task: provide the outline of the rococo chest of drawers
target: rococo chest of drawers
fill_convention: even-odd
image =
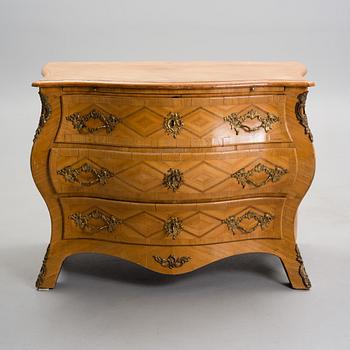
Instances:
[[[298,62],[84,62],[48,63],[43,69],[43,79],[32,84],[39,88],[42,107],[39,124],[35,134],[31,158],[32,175],[50,211],[52,228],[51,239],[36,284],[37,289],[54,289],[63,262],[70,255],[81,253],[98,253],[116,256],[163,274],[183,274],[232,255],[248,253],[269,253],[280,258],[293,289],[309,289],[311,285],[296,243],[296,219],[298,207],[312,181],[315,165],[312,135],[304,109],[309,86],[315,85],[305,79],[306,68]]]

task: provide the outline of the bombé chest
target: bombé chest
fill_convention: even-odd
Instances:
[[[313,139],[305,111],[307,88],[313,84],[303,79],[306,70],[301,64],[288,62],[277,63],[169,62],[165,63],[147,62],[131,63],[112,62],[108,63],[51,63],[43,68],[44,79],[35,83],[40,89],[42,108],[38,129],[35,134],[31,161],[33,177],[48,206],[52,219],[52,237],[37,283],[37,288],[54,288],[63,259],[73,254],[91,252],[114,255],[161,273],[178,274],[188,272],[228,256],[252,252],[270,253],[280,257],[293,287],[302,289],[309,288],[310,284],[296,242],[295,222],[297,209],[312,180],[314,169]]]

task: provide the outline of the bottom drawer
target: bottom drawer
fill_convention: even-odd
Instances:
[[[60,198],[63,215],[64,228],[63,239],[85,239],[125,243],[130,243],[148,245],[168,245],[172,246],[210,244],[262,238],[281,239],[281,220],[285,198],[259,198],[209,203],[185,204],[163,204],[126,202],[84,197]]]

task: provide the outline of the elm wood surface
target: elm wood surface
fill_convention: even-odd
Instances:
[[[144,81],[120,83],[123,75],[108,64],[103,68],[102,64],[76,81],[65,81],[77,65],[53,64],[56,76],[54,85],[47,80],[39,83],[43,107],[32,151],[31,164],[34,180],[49,208],[52,223],[51,240],[36,284],[37,288],[54,288],[62,264],[69,255],[88,252],[108,254],[128,260],[160,273],[173,274],[185,273],[231,255],[256,252],[274,254],[280,258],[293,288],[306,290],[311,286],[299,251],[296,245],[296,216],[298,207],[312,181],[315,166],[314,153],[304,106],[306,87],[313,85],[302,78],[306,71],[301,64],[257,64],[263,71],[271,73],[271,80],[260,77],[262,87],[251,83],[252,75],[258,76],[255,70],[247,74],[247,80],[239,78],[217,85],[217,80],[201,83],[181,82],[183,73],[179,67],[178,80],[160,63],[164,70],[164,82],[155,74],[156,85],[145,79],[150,72],[145,70]],[[115,133],[125,124],[123,110],[131,110],[135,107],[146,106],[136,122],[137,126],[153,118],[152,109],[156,108],[160,115],[152,121],[157,125],[159,136],[150,142],[148,133],[141,138],[124,128],[117,138]],[[184,121],[183,128],[175,138],[164,129],[164,118],[170,113],[183,113],[184,108],[197,108],[198,114]],[[247,126],[237,132],[222,120],[227,116],[245,109],[261,108],[263,119],[249,119]],[[76,113],[90,113],[93,109],[105,113],[107,117],[91,119],[82,132],[68,123],[67,116]],[[170,168],[182,170],[184,181],[176,191],[162,187],[164,176]],[[99,76],[103,70],[111,70],[108,87],[103,80],[94,86],[83,86],[92,75]],[[279,120],[265,129],[260,124],[267,113],[276,114]],[[206,119],[207,108],[216,108],[214,120],[222,119],[220,126],[212,124],[212,114]],[[287,170],[275,178],[267,171],[275,166]],[[278,80],[271,70],[278,71],[285,69],[286,80]],[[186,129],[205,129],[208,122],[207,133],[186,133]],[[225,174],[220,184],[214,184],[219,171]],[[120,122],[108,118],[119,110]],[[100,128],[100,121],[112,121],[107,128]],[[213,72],[207,76],[214,76],[216,62],[207,65]],[[87,67],[84,63],[76,72],[78,76]],[[230,142],[217,142],[212,139],[225,140],[228,132]],[[187,63],[203,71],[201,64]],[[240,170],[238,178],[230,176]],[[205,184],[214,180],[212,188]],[[123,177],[123,170],[130,175]],[[137,133],[142,135],[142,127]]]
[[[172,202],[210,201],[236,198],[242,196],[267,195],[294,194],[294,190],[290,187],[294,182],[297,172],[297,156],[294,148],[280,148],[232,151],[228,152],[204,152],[178,153],[132,152],[74,147],[52,147],[49,158],[49,168],[51,181],[56,192],[62,194],[77,194],[115,199],[147,202],[151,201]],[[179,169],[183,181],[173,189],[167,187],[164,179],[168,176],[170,169]]]
[[[285,198],[259,198],[231,201],[225,201],[209,203],[185,204],[163,204],[123,202],[93,198],[84,198],[83,202],[81,197],[60,198],[60,200],[64,221],[64,231],[61,239],[81,239],[102,240],[110,242],[130,243],[142,245],[195,245],[220,243],[233,241],[266,238],[282,238],[281,221],[284,208]],[[182,222],[181,228],[174,238],[165,228],[165,223],[174,216]],[[93,211],[100,213],[106,218],[101,219],[100,215],[92,215]],[[230,225],[230,220],[225,220],[230,217],[236,225]],[[111,218],[117,219],[111,222]]]
[[[125,147],[204,147],[267,142],[290,142],[291,138],[286,128],[285,117],[285,98],[284,94],[264,95],[209,97],[169,97],[129,96],[97,95],[92,93],[78,94],[73,93],[62,95],[62,113],[63,117],[55,141],[67,143],[83,143],[102,144]],[[164,130],[163,126],[165,117],[176,110],[184,124],[175,137],[170,137]],[[101,119],[112,116],[119,119],[111,130],[102,127],[109,123],[91,118],[91,113],[99,113]],[[236,126],[237,132],[225,118],[230,116],[239,123],[243,119],[240,127]],[[253,134],[247,131],[247,126],[258,128]],[[75,119],[80,119],[81,129],[77,130]],[[269,122],[269,116],[275,117],[279,120]],[[267,126],[261,124],[265,122]],[[84,119],[88,119],[85,123]]]

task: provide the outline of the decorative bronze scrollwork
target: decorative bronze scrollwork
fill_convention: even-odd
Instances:
[[[164,176],[163,181],[163,185],[174,192],[176,192],[184,182],[183,173],[178,169],[174,169],[170,168]]]
[[[172,135],[174,139],[179,134],[181,129],[182,129],[184,125],[181,114],[180,113],[174,112],[170,112],[164,119],[164,121],[163,126],[167,134]]]
[[[42,129],[47,122],[52,112],[51,106],[50,105],[48,101],[48,97],[42,93],[40,91],[39,94],[42,106],[39,122],[39,123],[34,136],[33,141],[34,142],[36,141]]]
[[[102,231],[112,232],[116,229],[117,225],[122,223],[122,220],[111,215],[107,214],[103,212],[98,209],[94,209],[94,210],[86,214],[79,212],[73,214],[69,216],[81,230],[85,231],[89,233],[96,233]],[[102,220],[103,224],[101,225],[95,225],[91,223],[91,220]]]
[[[249,133],[254,132],[260,129],[264,129],[266,133],[272,129],[273,124],[279,121],[279,117],[269,113],[266,114],[266,116],[261,115],[261,114],[253,109],[242,115],[238,113],[233,113],[229,115],[224,117],[224,121],[229,122],[231,129],[234,129],[238,136],[240,129],[244,130],[244,131]],[[250,120],[255,120],[255,119],[261,123],[255,127],[251,127],[243,122]]]
[[[295,107],[295,111],[297,119],[299,122],[304,128],[305,133],[309,138],[312,143],[313,141],[313,136],[308,124],[308,121],[307,116],[305,111],[305,107],[308,91],[305,91],[297,96],[297,100],[298,100]]]
[[[258,163],[251,169],[247,171],[243,168],[232,174],[231,177],[235,178],[239,184],[241,184],[244,189],[247,184],[256,187],[260,187],[271,181],[271,182],[275,183],[284,175],[288,172],[288,170],[278,166],[276,166],[273,168],[268,167],[261,163]],[[267,176],[263,181],[259,182],[254,181],[251,177],[256,173],[265,173]]]
[[[230,216],[222,221],[222,223],[226,224],[228,229],[229,229],[234,235],[236,230],[238,230],[242,232],[247,234],[251,233],[257,229],[259,226],[261,229],[265,229],[271,221],[272,221],[273,217],[272,215],[268,213],[264,213],[263,215],[259,215],[259,214],[251,210],[249,210],[241,216],[233,216],[235,215]],[[256,224],[252,227],[248,229],[247,229],[240,225],[240,223],[244,220],[251,220],[251,219],[255,220]]]
[[[112,172],[105,168],[96,168],[92,166],[92,165],[88,163],[83,163],[79,168],[74,168],[71,166],[67,166],[57,171],[57,175],[62,175],[65,179],[65,181],[73,183],[75,182],[83,186],[91,186],[98,183],[103,185],[106,184],[108,179],[114,176]],[[91,174],[92,178],[87,181],[79,178],[82,173]]]
[[[303,260],[300,253],[299,249],[297,245],[295,245],[296,255],[297,255],[296,259],[299,264],[299,273],[306,288],[309,289],[311,288],[311,282],[306,272],[304,265]]]
[[[111,133],[118,123],[122,122],[119,117],[112,115],[105,115],[96,110],[92,110],[91,112],[85,115],[81,115],[78,113],[71,114],[65,118],[72,123],[74,128],[78,130],[79,133],[88,133],[92,134],[96,132],[101,129],[105,129],[107,133]],[[97,127],[88,127],[87,122],[90,120],[99,120],[101,123],[101,125]]]
[[[183,229],[183,226],[182,221],[180,218],[176,217],[170,217],[164,224],[164,229],[165,233],[173,239],[176,239],[177,237]]]
[[[46,264],[47,262],[50,248],[50,244],[49,244],[46,251],[45,255],[43,259],[42,265],[36,281],[35,285],[37,289],[43,288],[42,287],[42,285],[47,272]]]
[[[190,261],[191,257],[187,256],[184,256],[176,258],[174,255],[170,255],[165,259],[161,258],[163,257],[157,256],[153,256],[154,260],[162,266],[165,267],[170,268],[168,269],[178,268],[182,266],[187,262]]]

